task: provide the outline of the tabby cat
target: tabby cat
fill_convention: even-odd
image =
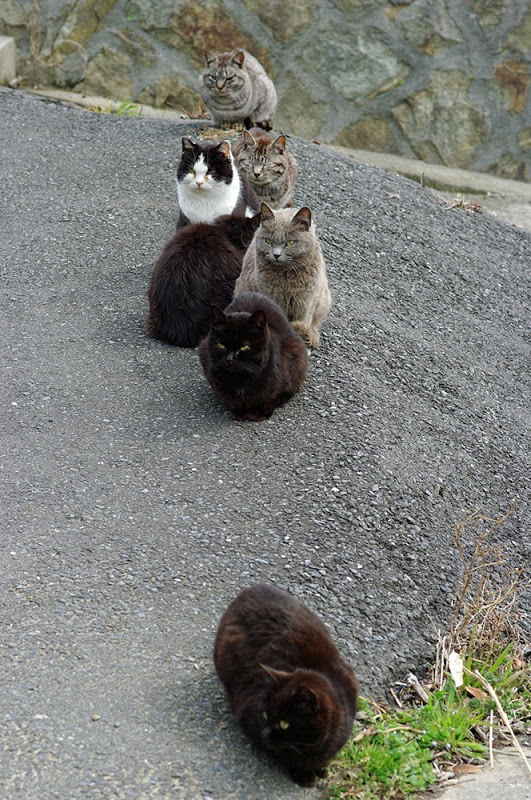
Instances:
[[[249,128],[255,126],[269,131],[272,127],[277,104],[277,97],[274,85],[257,59],[242,48],[216,55],[208,50],[205,54],[206,65],[199,78],[201,96],[207,107],[213,123],[217,128],[230,128],[237,124]]]
[[[312,786],[325,772],[325,766],[350,737],[357,706],[358,685],[353,669],[342,659],[323,622],[301,602],[271,585],[257,584],[242,591],[225,611],[218,628],[214,648],[214,661],[218,675],[226,689],[230,706],[238,722],[251,739],[281,762],[288,770],[293,780],[303,786]]]
[[[249,131],[244,131],[241,137],[233,146],[232,151],[237,166],[250,182],[259,198],[273,209],[279,209],[291,204],[298,169],[296,159],[288,150],[286,144],[286,136],[282,134],[276,137],[257,128],[253,128]]]
[[[240,174],[234,162],[230,142],[224,141],[217,143],[197,143],[186,137],[182,141],[182,156],[177,168],[177,188],[180,213],[177,225],[178,229],[190,223],[212,223],[219,215],[234,214],[240,216],[252,216],[260,210],[260,202],[248,180]]]
[[[202,223],[192,224],[178,230],[162,251],[153,271],[148,289],[149,309],[147,331],[150,336],[181,347],[195,347],[208,332],[210,325],[210,307],[213,302],[225,307],[232,299],[236,279],[240,272],[244,253],[259,225],[260,213],[251,218],[228,215],[219,218],[211,225]]]
[[[261,224],[244,257],[241,274],[236,282],[235,296],[248,291],[260,292],[276,301],[310,348],[316,348],[319,343],[319,327],[331,308],[331,299],[324,260],[309,208],[272,210],[267,204],[261,203]]]
[[[214,303],[211,309],[211,330],[199,347],[199,357],[205,376],[218,396],[228,404],[233,419],[259,421],[268,418],[278,406],[285,402],[300,390],[306,379],[308,363],[307,351],[303,341],[294,330],[277,304],[265,296],[254,293],[245,293],[232,301],[224,311]]]

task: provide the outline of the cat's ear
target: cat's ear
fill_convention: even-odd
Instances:
[[[204,52],[204,57],[207,65],[211,64],[212,63],[217,60],[217,58],[216,54],[209,50],[208,50]]]
[[[254,217],[248,218],[252,231],[256,231],[260,224],[262,219],[262,213],[261,211],[257,213],[253,216]]]
[[[266,325],[266,316],[263,310],[259,309],[254,312],[250,317],[247,324],[249,328],[256,328],[259,333],[263,333],[264,329]]]
[[[262,221],[267,220],[273,219],[274,218],[274,214],[271,208],[264,202],[262,202],[261,205],[261,215]]]
[[[229,140],[224,140],[218,144],[216,149],[222,154],[222,156],[228,160],[230,160],[231,156],[231,146]]]
[[[319,709],[319,701],[315,692],[310,687],[303,685],[298,686],[293,695],[293,700],[297,708],[301,713],[310,714],[315,714]]]
[[[182,148],[183,152],[186,150],[195,148],[194,147],[194,142],[190,139],[186,137],[182,137]]]
[[[245,53],[242,51],[236,51],[232,57],[232,62],[236,64],[239,68],[243,67],[244,62],[245,58]]]
[[[284,154],[286,146],[286,138],[284,134],[281,134],[273,141],[271,147],[276,150],[280,154]]]
[[[307,207],[302,207],[295,215],[292,220],[292,224],[296,225],[303,228],[307,231],[311,225],[311,210]]]
[[[242,135],[243,143],[247,145],[254,146],[256,143],[256,141],[250,132],[246,130],[244,130]]]
[[[211,307],[211,324],[213,328],[225,327],[227,322],[227,317],[223,311],[218,305],[212,304]]]
[[[277,687],[281,682],[286,680],[292,677],[291,673],[275,669],[267,666],[261,663],[260,666],[273,680]]]

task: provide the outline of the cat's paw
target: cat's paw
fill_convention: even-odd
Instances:
[[[262,421],[271,416],[273,409],[269,410],[268,408],[248,408],[246,409],[231,409],[231,417],[238,421]]]
[[[292,326],[297,332],[310,349],[314,349],[318,347],[320,338],[318,330],[313,328],[301,321],[292,321]]]
[[[250,128],[254,127],[264,129],[262,130],[269,131],[273,129],[272,120],[252,121],[251,119],[249,126]]]
[[[314,771],[306,771],[293,768],[289,770],[290,776],[295,783],[301,786],[307,787],[311,787],[315,785],[317,780],[317,777]]]
[[[230,410],[230,414],[232,418],[237,421],[245,421],[247,418],[247,410],[239,408],[234,408]]]

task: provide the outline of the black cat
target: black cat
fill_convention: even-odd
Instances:
[[[206,377],[214,390],[229,406],[233,419],[258,421],[268,418],[276,408],[299,391],[306,379],[308,364],[308,356],[305,344],[293,328],[278,305],[273,301],[261,294],[249,292],[236,297],[224,311],[215,304],[211,310],[211,328],[209,334],[199,345],[199,357]]]
[[[352,668],[342,659],[325,626],[318,617],[298,600],[270,585],[260,584],[244,590],[229,606],[220,622],[215,641],[214,660],[217,672],[227,691],[230,706],[238,722],[253,741],[270,753],[286,767],[295,783],[311,787],[324,773],[325,766],[349,738],[357,708],[358,684]]]
[[[162,251],[153,271],[148,289],[149,309],[147,331],[150,336],[181,347],[195,347],[208,332],[211,318],[210,306],[213,302],[224,308],[232,298],[236,279],[240,273],[244,253],[260,223],[260,214],[250,218],[228,215],[218,218],[214,224],[192,224],[178,230]]]

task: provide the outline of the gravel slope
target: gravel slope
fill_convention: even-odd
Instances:
[[[322,240],[334,302],[304,390],[265,423],[234,423],[206,385],[194,351],[175,349],[145,337],[146,289],[155,259],[174,228],[176,213],[174,174],[183,135],[195,136],[199,125],[92,113],[0,89],[0,256],[2,268],[2,384],[7,388],[0,423],[4,497],[0,596],[3,620],[1,725],[6,752],[0,779],[1,798],[242,800],[322,797],[322,788],[302,790],[249,746],[231,720],[210,659],[213,637],[221,612],[242,586],[267,579],[302,598],[328,622],[343,653],[356,667],[364,693],[379,697],[409,669],[420,671],[431,661],[437,629],[446,629],[458,567],[452,534],[455,523],[479,506],[488,516],[501,516],[518,496],[518,508],[497,534],[516,564],[528,565],[529,341],[527,337],[531,235],[485,216],[451,208],[428,189],[298,139],[290,142],[300,166],[297,202],[311,207]]]

